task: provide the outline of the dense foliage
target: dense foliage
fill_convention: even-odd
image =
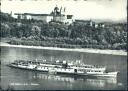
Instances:
[[[47,23],[41,21],[29,20],[19,20],[21,21],[11,18],[13,17],[7,16],[2,16],[2,13],[1,15],[3,19],[1,25],[1,33],[0,37],[8,37],[12,39],[10,42],[12,44],[32,45],[41,46],[63,47],[70,48],[89,48],[108,49],[121,49],[126,50],[127,48],[127,27],[126,23],[107,23],[106,22],[105,27],[96,27],[88,25],[83,22],[83,23],[76,22],[72,23],[74,24],[68,25],[61,23],[57,23],[53,22]]]

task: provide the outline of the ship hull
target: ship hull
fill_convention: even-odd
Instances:
[[[93,76],[102,77],[117,77],[118,72],[107,72],[109,73],[97,74],[93,74]]]
[[[100,74],[85,74],[73,73],[60,72],[57,72],[57,74],[61,74],[74,75],[84,77],[84,76],[89,77],[117,77],[118,72],[112,72]]]

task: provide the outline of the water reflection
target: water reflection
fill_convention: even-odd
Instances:
[[[88,79],[86,80],[88,84],[89,84],[96,87],[105,87],[107,83],[108,84],[115,85],[117,84],[117,79],[115,78],[103,79],[97,78],[99,79]]]
[[[67,82],[71,83],[74,82],[75,79],[72,77],[62,76],[58,75],[44,74],[35,73],[34,75],[33,73],[32,79],[43,79],[48,80],[61,81]]]
[[[1,82],[2,88],[6,88],[10,83],[33,83],[40,84],[37,86],[14,86],[14,89],[19,90],[35,90],[50,89],[54,90],[58,89],[63,90],[101,90],[123,90],[127,88],[127,56],[121,56],[109,55],[97,54],[85,53],[73,52],[57,51],[41,50],[33,49],[21,48],[17,48],[1,47],[1,57],[0,55],[1,61],[1,78],[2,76]],[[86,64],[99,65],[103,65],[107,66],[108,70],[111,71],[111,70],[116,71],[114,70],[120,71],[120,76],[118,76],[118,79],[114,79],[110,78],[109,79],[103,78],[91,79],[93,78],[79,78],[60,75],[52,75],[41,73],[24,70],[17,69],[13,69],[5,65],[12,62],[17,59],[29,60],[38,59],[45,59],[49,61],[51,60],[51,59],[51,55],[53,59],[52,60],[61,60],[59,61],[68,60],[70,63],[70,61],[81,60]]]
[[[48,80],[59,81],[71,84],[75,84],[73,83],[80,81],[82,83],[86,83],[86,85],[96,87],[101,87],[99,88],[104,87],[105,87],[107,83],[108,84],[109,84],[113,86],[115,85],[116,87],[117,83],[117,78],[102,78],[104,77],[100,78],[92,78],[86,77],[88,78],[78,77],[73,76],[59,75],[53,75],[47,74],[35,73],[34,75],[33,73],[32,79],[41,79],[39,80],[43,79]]]

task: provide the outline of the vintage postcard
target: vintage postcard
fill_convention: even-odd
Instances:
[[[1,0],[0,6],[1,4],[0,18],[1,16],[0,47],[1,52],[0,59],[0,68],[1,72],[0,77],[0,90],[14,91],[23,90],[62,90],[123,90],[127,90],[127,0]]]

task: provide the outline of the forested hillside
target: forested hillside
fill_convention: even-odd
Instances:
[[[44,46],[67,48],[89,48],[108,49],[114,49],[121,50],[119,49],[127,50],[127,24],[125,23],[110,23],[105,25],[105,27],[96,27],[88,25],[83,23],[75,22],[72,24],[68,25],[61,23],[57,23],[53,22],[47,23],[41,21],[29,20],[18,20],[13,18],[8,14],[2,13],[1,11],[0,15],[1,19],[1,33],[0,37],[3,38],[9,38],[12,40],[8,43],[12,44],[16,44],[18,45],[20,44],[25,45]]]

